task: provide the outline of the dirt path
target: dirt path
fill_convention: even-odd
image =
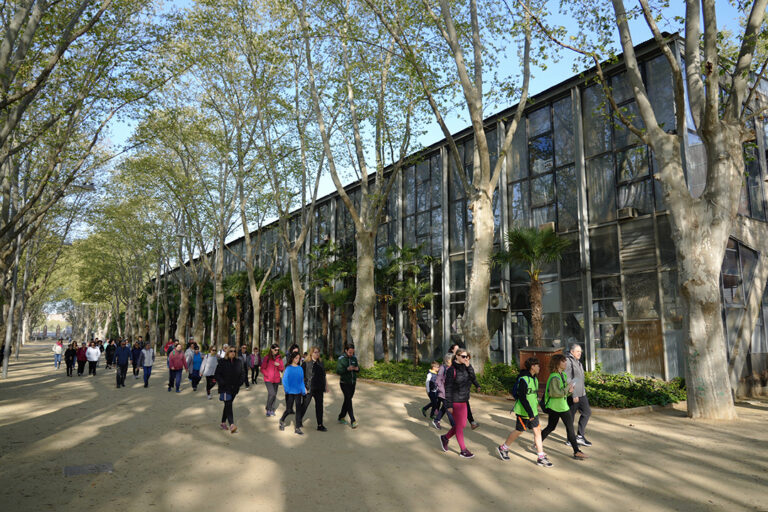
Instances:
[[[219,429],[221,402],[206,399],[203,390],[193,393],[187,380],[181,394],[166,392],[167,372],[161,359],[147,389],[129,373],[126,388],[116,390],[113,372],[100,368],[97,377],[66,377],[64,368],[54,371],[49,343],[27,345],[19,361],[12,360],[8,380],[0,381],[0,510],[9,511],[244,511],[409,511],[580,510],[641,511],[666,510],[768,510],[768,400],[739,404],[739,421],[725,423],[693,422],[676,410],[633,416],[594,414],[587,431],[595,446],[584,450],[592,457],[583,463],[571,459],[561,426],[544,445],[555,467],[546,470],[535,465],[530,436],[521,436],[507,463],[500,460],[494,449],[514,425],[508,404],[472,400],[472,409],[482,428],[467,432],[468,447],[477,455],[472,460],[459,459],[454,441],[449,454],[441,452],[437,432],[428,426],[419,409],[427,400],[423,389],[388,387],[359,382],[354,401],[360,428],[354,431],[335,422],[342,399],[335,377],[325,403],[327,434],[315,431],[314,406],[309,409],[303,436],[294,435],[292,426],[279,433],[276,418],[264,418],[265,388],[261,382],[238,396],[233,407],[239,432],[233,435]],[[115,472],[64,477],[64,467],[111,463]]]

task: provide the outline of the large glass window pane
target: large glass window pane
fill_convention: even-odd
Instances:
[[[620,182],[632,180],[649,174],[649,167],[648,152],[646,146],[639,146],[621,152],[617,152],[618,181]]]
[[[582,292],[582,285],[580,280],[574,280],[572,281],[565,281],[561,282],[562,290],[562,307],[563,311],[583,311]]]
[[[590,260],[592,273],[597,275],[602,274],[616,274],[620,272],[619,261],[619,250],[617,236],[617,231],[615,226],[608,226],[603,228],[590,230]]]
[[[510,192],[509,196],[510,210],[509,214],[512,227],[528,227],[529,223],[530,207],[528,197],[528,192],[529,184],[526,180],[525,182],[520,182],[510,185]]]
[[[654,211],[653,183],[651,179],[648,179],[637,182],[629,183],[618,188],[618,209],[631,207],[636,209],[641,214],[648,214]]]
[[[510,303],[510,309],[513,311],[528,310],[530,309],[529,290],[529,286],[512,286],[510,289],[510,295],[509,299]]]
[[[677,271],[666,271],[661,273],[661,279],[664,307],[664,318],[667,330],[679,330],[683,328],[683,305],[681,300],[677,275]]]
[[[607,298],[621,298],[621,286],[620,279],[617,275],[612,277],[592,278],[592,293],[594,299]]]
[[[531,200],[532,206],[538,206],[538,205],[551,203],[554,199],[554,191],[553,174],[543,176],[531,179]]]
[[[750,211],[750,215],[754,218],[761,220],[765,220],[765,214],[760,169],[757,152],[753,149],[745,152],[745,169],[747,193],[749,199]]]
[[[470,140],[465,141],[463,145],[464,149],[463,154],[463,164],[467,179],[471,182],[473,178],[474,164],[474,143],[472,139],[468,139]]]
[[[587,162],[587,175],[589,218],[590,223],[597,223],[615,219],[616,212],[615,197],[615,189],[613,159],[612,154],[607,154],[600,157],[592,159]]]
[[[754,271],[757,263],[757,253],[746,247],[740,244],[739,245],[739,253],[741,265],[741,279],[744,285],[744,291],[745,297],[749,297],[750,289],[752,284]]]
[[[415,245],[416,236],[415,218],[412,216],[404,219],[403,236],[403,241],[404,245],[409,246]]]
[[[552,282],[542,284],[542,309],[543,313],[554,313],[560,311],[560,283],[556,281]]]
[[[553,142],[553,138],[551,134],[546,134],[530,141],[529,146],[530,168],[533,175],[547,172],[551,170],[553,166],[554,159]]]
[[[449,167],[451,171],[449,178],[449,200],[453,201],[464,197],[464,191],[462,182],[455,164],[456,160],[451,154],[449,157]],[[464,151],[462,145],[457,145],[459,156],[459,161],[463,161],[463,155]],[[404,193],[406,194],[410,193],[413,189],[404,188]]]
[[[636,274],[638,273],[627,274],[625,277],[626,310],[628,319],[653,319],[659,317],[658,296],[658,286],[656,272]]]
[[[432,178],[430,182],[431,186],[431,204],[433,208],[442,205],[442,172],[439,159],[433,157],[432,160],[434,165],[432,169]]]
[[[528,117],[529,139],[538,135],[550,131],[550,120],[549,107],[545,107],[529,114]]]
[[[490,166],[491,170],[493,170],[498,160],[498,152],[497,131],[493,129],[486,132],[486,139],[489,151],[490,162]]]
[[[450,262],[450,267],[451,279],[450,281],[451,291],[460,291],[465,289],[465,263],[463,258],[452,258]]]
[[[580,273],[580,250],[577,233],[566,235],[562,237],[570,241],[570,243],[563,252],[560,262],[560,272],[561,278],[565,278],[578,276]]]
[[[729,239],[722,267],[723,292],[726,305],[740,305],[744,303],[744,297],[742,291],[738,252],[736,243],[733,239]]]
[[[555,221],[555,207],[550,205],[538,208],[532,209],[533,226],[540,226],[547,223]]]
[[[671,232],[671,227],[667,216],[659,216],[657,219],[657,224],[659,244],[660,263],[662,267],[676,267],[676,254]]]
[[[624,222],[621,226],[621,260],[622,268],[624,273],[632,272],[642,270],[648,270],[656,267],[656,254],[652,218],[642,219]]]
[[[544,313],[542,319],[543,335],[544,339],[549,340],[560,339],[560,313]]]
[[[555,165],[558,167],[573,162],[574,158],[574,149],[575,137],[573,127],[573,117],[571,100],[570,96],[556,102],[553,107],[554,117]]]
[[[618,116],[614,115],[615,125],[615,147],[620,148],[640,142],[640,139],[629,130],[620,120]],[[638,110],[636,103],[634,101],[620,107],[623,115],[636,127],[642,130],[644,128],[644,124]]]
[[[513,138],[511,150],[507,158],[507,170],[510,183],[528,176],[528,169],[527,138],[524,123],[521,122]]]
[[[599,85],[593,85],[584,90],[582,102],[583,106],[582,110],[586,156],[588,157],[609,150],[611,142],[611,132],[609,123],[606,114],[606,104],[604,96]]]
[[[418,183],[429,181],[430,177],[430,173],[429,160],[423,160],[417,164],[417,169],[416,174]]]
[[[578,181],[574,166],[569,166],[557,170],[557,183],[558,231],[563,231],[575,228],[577,226],[578,214],[578,206],[577,202],[578,192]]]
[[[414,170],[413,166],[408,166],[403,173],[403,196],[405,215],[413,214],[415,210],[415,198],[413,192],[415,189]]]
[[[599,323],[595,325],[595,338],[596,356],[597,362],[601,364],[604,371],[611,373],[619,373],[625,371],[624,334],[622,323]]]
[[[633,92],[625,72],[623,72],[618,75],[613,76],[611,79],[612,94],[616,103],[620,103],[633,97]]]
[[[465,216],[466,212],[465,201],[457,201],[459,202],[452,203],[450,208],[451,214],[449,221],[450,235],[449,239],[451,252],[464,251],[465,236],[466,220]]]
[[[583,313],[562,313],[562,327],[563,347],[568,347],[572,344],[577,343],[583,344],[585,342],[584,321],[584,317]]]
[[[667,59],[663,54],[651,60],[646,63],[647,88],[652,106],[658,123],[665,131],[670,131],[675,129],[675,116],[674,89],[672,75]]]
[[[429,211],[424,213],[419,213],[416,218],[416,233],[418,237],[429,235],[430,231],[430,215]]]
[[[416,203],[417,211],[422,211],[426,210],[430,208],[429,191],[430,193],[430,183],[431,182],[428,181],[417,184],[416,191]]]

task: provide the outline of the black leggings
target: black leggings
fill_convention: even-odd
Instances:
[[[78,376],[83,375],[84,370],[86,363],[86,361],[82,361],[78,360],[77,363],[78,366],[77,373]]]
[[[295,415],[296,413],[295,423],[296,429],[302,426],[303,413],[302,400],[302,395],[296,394],[291,394],[285,393],[286,405],[286,409],[280,419],[280,422],[284,422],[287,416],[294,413],[294,404],[295,406]]]
[[[73,372],[73,362],[69,361],[71,362],[65,362],[66,366],[66,375],[68,376],[72,376]]]
[[[255,366],[251,369],[251,383],[256,384],[257,382],[257,378],[259,374],[259,365]]]
[[[96,375],[96,367],[97,361],[88,361],[89,370],[88,371],[89,375]]]
[[[213,388],[214,384],[214,377],[212,376],[206,376],[206,392],[209,396],[211,393],[211,389]]]
[[[231,425],[234,424],[233,411],[233,403],[234,397],[232,400],[228,400],[224,401],[224,408],[222,414],[221,423],[227,422]]]
[[[315,410],[316,414],[317,426],[323,426],[323,390],[315,390],[310,393],[304,396],[302,407],[303,411],[302,414],[302,418],[306,413],[311,401],[314,397],[315,403]]]
[[[469,400],[467,400],[467,419],[471,425],[475,423],[475,421],[471,410],[471,406]]]
[[[567,438],[575,454],[580,451],[577,442],[573,427],[573,420],[569,410],[562,412],[556,412],[548,409],[548,422],[546,427],[542,431],[542,443],[554,429],[557,425],[559,420],[562,419],[565,425]]]
[[[351,422],[355,422],[355,419],[353,411],[352,399],[354,395],[356,383],[339,383],[344,397],[342,408],[338,418],[340,420],[344,419],[348,413],[351,421]]]

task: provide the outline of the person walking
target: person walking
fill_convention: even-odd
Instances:
[[[355,392],[357,374],[359,370],[358,360],[355,356],[355,346],[351,342],[344,348],[344,354],[338,359],[336,372],[339,376],[340,380],[340,387],[344,398],[341,410],[338,417],[339,424],[348,424],[346,417],[348,414],[351,424],[351,428],[355,429],[359,426],[354,416],[352,400]]]
[[[142,349],[137,340],[133,345],[131,349],[131,361],[133,373],[135,379],[139,379],[140,358]]]
[[[447,415],[451,427],[455,426],[455,422],[452,414],[447,409],[445,401],[445,374],[452,364],[453,354],[449,352],[444,357],[444,362],[440,367],[436,378],[437,392],[439,405],[439,409],[432,422],[432,424],[437,430],[441,430],[441,420],[443,415]]]
[[[117,347],[114,340],[110,339],[106,348],[105,347],[106,369],[111,369],[113,368],[115,353]]]
[[[573,392],[569,402],[572,421],[575,421],[577,412],[580,413],[576,438],[576,442],[582,446],[591,447],[592,443],[585,438],[585,433],[586,427],[591,415],[591,410],[588,398],[586,393],[584,369],[580,360],[582,353],[582,347],[577,344],[572,344],[567,355],[566,367],[565,372],[573,386]],[[567,445],[571,441],[566,441]]]
[[[246,345],[241,345],[240,350],[239,357],[243,363],[244,371],[244,378],[243,382],[247,390],[250,386],[249,374],[249,370],[251,369],[251,358]]]
[[[82,376],[84,372],[85,367],[87,360],[87,356],[86,354],[87,350],[86,343],[82,342],[80,347],[77,349],[76,356],[78,368],[77,373],[78,376]]]
[[[206,392],[208,400],[212,399],[211,390],[214,385],[215,379],[214,377],[218,361],[216,346],[212,346],[208,354],[204,358],[200,370],[201,377],[205,377],[206,381]]]
[[[202,365],[203,357],[201,353],[197,344],[194,344],[193,353],[192,355],[190,369],[191,367],[190,375],[189,377],[191,382],[193,391],[196,391],[199,383],[201,379],[201,375],[200,370]]]
[[[473,382],[479,390],[479,386],[473,373],[469,369],[469,353],[463,349],[457,349],[450,368],[446,371],[445,384],[445,397],[447,411],[453,414],[455,425],[444,435],[439,436],[443,451],[448,451],[448,447],[451,437],[456,436],[460,449],[459,455],[464,458],[471,458],[475,455],[466,448],[463,432],[467,422],[467,403],[469,399],[471,386]]]
[[[63,341],[60,337],[52,347],[52,352],[54,356],[54,368],[59,369],[61,362],[63,351],[64,351],[63,346]]]
[[[567,397],[573,392],[573,384],[568,382],[566,374],[567,357],[561,354],[554,354],[550,360],[549,367],[550,374],[545,387],[545,393],[543,399],[545,410],[548,415],[548,422],[541,434],[542,443],[555,428],[561,418],[565,426],[567,438],[573,449],[573,457],[579,461],[588,458],[579,448],[573,428],[573,421],[567,401]]]
[[[101,351],[96,347],[94,342],[90,342],[90,343],[86,351],[86,358],[88,362],[89,370],[89,375],[96,376],[96,367],[98,362],[101,355]]]
[[[279,421],[279,430],[284,432],[285,426],[285,421],[288,415],[293,414],[295,406],[295,433],[299,435],[304,435],[301,429],[303,414],[302,402],[307,392],[304,381],[304,371],[300,365],[301,361],[301,354],[297,351],[293,351],[288,354],[289,365],[285,369],[282,379],[283,388],[285,392],[286,408]]]
[[[180,393],[180,388],[182,375],[182,371],[188,368],[188,365],[181,344],[177,343],[174,349],[168,357],[169,376],[168,389],[168,393],[172,390],[175,384],[176,393]]]
[[[534,435],[534,442],[537,453],[537,464],[543,467],[552,467],[552,463],[548,459],[543,449],[540,424],[538,414],[537,396],[539,384],[536,376],[540,369],[540,364],[537,358],[531,357],[524,362],[524,370],[520,374],[513,389],[514,397],[516,401],[514,408],[516,415],[516,426],[514,431],[510,433],[505,442],[496,448],[502,460],[509,460],[509,446],[525,431],[532,430]]]
[[[234,423],[233,408],[233,402],[239,391],[244,371],[242,362],[237,356],[236,348],[232,347],[227,349],[226,357],[220,360],[217,365],[214,376],[218,386],[219,398],[224,404],[220,425],[223,430],[228,430],[233,434],[238,430]]]
[[[467,418],[470,424],[472,430],[478,429],[479,425],[476,421],[472,413],[471,404],[467,401]],[[454,342],[450,347],[450,351],[453,355],[460,349],[460,345]],[[474,370],[470,365],[471,370],[474,375]]]
[[[324,393],[328,392],[326,373],[320,354],[320,349],[315,346],[310,349],[309,354],[302,364],[306,393],[302,405],[302,418],[305,416],[311,401],[314,399],[317,425],[317,431],[327,432],[327,428],[323,425],[323,397]]]
[[[262,359],[261,367],[261,371],[263,375],[265,385],[267,389],[266,416],[275,416],[275,405],[277,394],[277,390],[282,378],[282,373],[285,369],[283,361],[279,353],[279,346],[276,344],[272,344],[268,355]]]
[[[116,388],[125,387],[125,380],[126,378],[128,365],[131,357],[131,349],[127,346],[125,340],[121,340],[120,345],[115,352],[116,378]]]
[[[421,408],[422,416],[427,416],[426,410],[430,408],[430,419],[433,419],[438,409],[438,404],[437,375],[441,364],[437,361],[433,361],[430,369],[427,374],[425,384],[428,397],[431,401]]]
[[[155,359],[155,350],[150,344],[146,344],[142,350],[139,359],[139,365],[143,368],[143,373],[144,387],[147,388],[149,380],[152,370]]]
[[[72,342],[68,346],[64,353],[64,357],[66,368],[67,376],[71,377],[73,373],[73,367],[77,356],[77,352],[76,343]]]

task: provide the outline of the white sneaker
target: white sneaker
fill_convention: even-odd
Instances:
[[[208,400],[211,400],[212,399],[212,395],[210,394],[207,395]]]

